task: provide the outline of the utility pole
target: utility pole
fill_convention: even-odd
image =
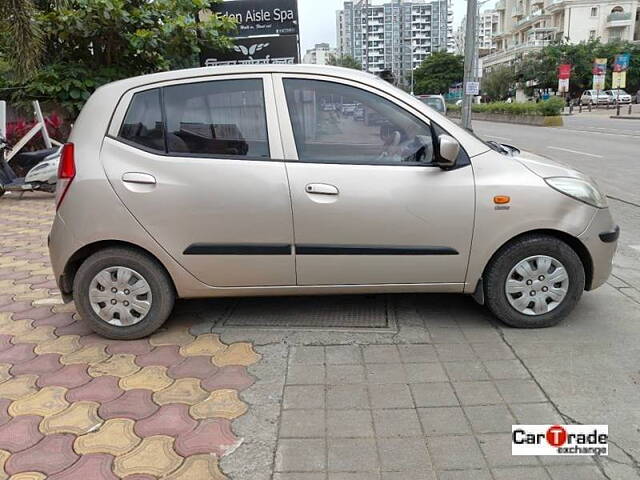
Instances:
[[[462,125],[464,129],[472,130],[471,119],[473,95],[468,94],[467,87],[469,83],[475,80],[475,66],[476,48],[477,8],[477,0],[467,0],[467,8],[465,34],[464,63],[463,95],[462,114]]]

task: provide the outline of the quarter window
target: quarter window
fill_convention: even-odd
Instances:
[[[245,80],[222,80],[172,86],[163,88],[164,103],[167,122],[167,145],[169,154],[191,154],[206,156],[254,157],[261,158],[269,157],[269,152],[265,106],[262,80],[255,79]]]
[[[160,103],[160,93],[158,89],[154,89],[135,94],[132,100],[118,137],[127,141],[150,149],[163,152],[165,151],[164,135],[164,129]]]
[[[365,164],[430,164],[433,160],[433,141],[430,127],[397,105],[377,95],[355,87],[323,81],[296,79],[285,79],[284,85],[298,152],[299,160],[310,162]]]

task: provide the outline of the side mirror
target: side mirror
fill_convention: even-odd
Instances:
[[[438,137],[439,147],[439,157],[437,162],[440,167],[446,168],[455,166],[460,150],[460,144],[456,139],[446,134],[443,134]]]

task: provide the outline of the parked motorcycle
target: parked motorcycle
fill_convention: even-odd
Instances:
[[[5,151],[10,149],[5,139],[0,136],[0,196],[9,191],[15,191],[23,193],[27,191],[40,191],[54,193],[57,180],[57,172],[60,155],[60,148],[56,148],[20,153],[13,157],[10,164],[5,158]]]

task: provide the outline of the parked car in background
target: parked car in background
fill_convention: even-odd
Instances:
[[[446,116],[447,110],[446,103],[444,97],[441,95],[418,95],[417,98],[425,104],[434,109],[440,113]]]
[[[608,90],[604,92],[611,97],[611,103],[630,104],[632,101],[632,96],[625,91],[621,89],[615,90]]]
[[[344,115],[353,115],[357,107],[357,105],[355,104],[343,104],[342,106],[342,110],[341,110]]]
[[[590,90],[585,90],[579,100],[580,105],[607,105],[612,103],[612,97],[604,91]]]
[[[609,277],[619,234],[604,195],[592,179],[572,169],[506,145],[481,140],[409,94],[372,75],[350,69],[309,65],[263,65],[217,67],[170,71],[118,81],[98,88],[86,103],[61,154],[56,196],[56,213],[49,239],[52,268],[64,301],[74,300],[81,318],[95,331],[110,338],[132,339],[150,335],[170,316],[176,298],[413,292],[465,293],[472,295],[502,321],[514,327],[539,328],[557,324],[572,311],[584,291],[599,288]],[[367,113],[365,123],[340,116],[328,120],[321,107],[327,98],[341,98],[346,105],[363,106]]]

